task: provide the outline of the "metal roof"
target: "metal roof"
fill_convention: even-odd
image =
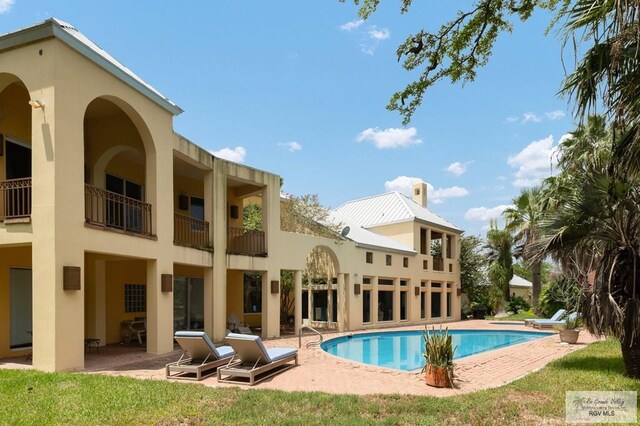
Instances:
[[[367,228],[395,223],[417,220],[422,221],[458,232],[463,232],[462,230],[451,223],[415,202],[399,192],[395,191],[360,199],[349,201],[338,207],[336,211],[362,227]]]
[[[517,275],[513,275],[512,279],[510,280],[509,285],[513,287],[532,288],[532,282],[529,281]]]
[[[416,254],[416,251],[412,248],[396,241],[391,238],[381,235],[363,228],[356,223],[352,221],[347,217],[336,211],[330,211],[327,220],[333,223],[342,225],[344,231],[347,226],[349,232],[342,233],[343,237],[356,243],[356,246],[365,248],[380,249],[388,251],[396,251],[408,254]]]
[[[118,61],[70,24],[55,18],[50,18],[41,23],[15,31],[0,36],[0,51],[52,37],[57,38],[99,66],[136,90],[147,97],[160,106],[174,115],[180,114],[183,110],[178,106]]]

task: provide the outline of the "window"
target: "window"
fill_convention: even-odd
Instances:
[[[244,313],[246,314],[261,313],[262,297],[262,276],[258,273],[243,273],[243,291]]]
[[[425,228],[420,228],[420,254],[427,254],[427,229]]]
[[[363,277],[363,285],[370,285],[371,283],[371,278],[369,277]]]
[[[441,283],[433,282],[431,284],[432,289],[433,288],[441,288],[442,286],[442,284]]]
[[[394,280],[392,279],[387,279],[381,278],[378,280],[378,284],[381,285],[386,285],[393,286],[394,284]]]
[[[125,284],[124,295],[125,313],[133,313],[146,312],[146,286],[139,284]]]
[[[327,322],[328,300],[328,290],[313,290],[313,309],[312,313],[313,321]]]
[[[393,291],[378,291],[378,321],[393,321],[393,314],[394,316],[393,307]]]
[[[451,264],[449,264],[449,271],[450,273],[453,272],[453,265]]]
[[[392,264],[392,256],[390,255],[386,255],[386,266],[391,266]]]
[[[401,291],[400,294],[400,321],[407,320],[407,292],[405,291]]]
[[[422,281],[420,285],[421,287],[425,287],[427,286],[427,282],[426,281]]]
[[[366,252],[366,263],[372,264],[373,262],[373,253],[371,252]]]
[[[365,290],[362,292],[363,296],[363,323],[370,323],[371,321],[371,291],[369,290]]]
[[[409,258],[407,257],[403,257],[403,267],[408,268],[409,266]]]
[[[423,260],[423,268],[424,270],[428,270],[428,260]]]
[[[142,231],[142,222],[143,218],[142,211],[139,206],[132,205],[121,200],[113,199],[115,200],[107,200],[106,211],[106,217],[107,225],[110,226],[138,232]],[[143,202],[143,186],[127,180],[107,173],[105,183],[105,190]]]
[[[400,286],[406,286],[408,285],[408,281],[406,280],[400,280]]]
[[[190,206],[190,214],[192,218],[204,221],[204,199],[197,197],[191,197]],[[192,231],[204,231],[204,227],[200,224],[192,223]]]
[[[437,318],[441,317],[441,292],[432,292],[431,295],[431,317],[433,318]]]
[[[427,298],[427,294],[424,290],[421,293],[420,299],[421,319],[426,319],[427,315],[426,316]]]
[[[452,294],[451,292],[447,292],[446,295],[446,315],[447,317],[451,317],[452,315]]]

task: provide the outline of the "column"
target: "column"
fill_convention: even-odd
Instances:
[[[280,292],[275,293],[271,293],[271,281],[278,281],[280,284],[280,270],[274,271],[266,271],[262,273],[262,338],[280,337]]]
[[[213,332],[211,336],[215,342],[220,342],[224,341],[228,316],[226,311],[227,299],[227,265],[226,261],[227,239],[227,187],[225,163],[214,159],[214,163],[212,189],[212,208],[213,212],[211,227],[213,234],[213,244],[214,248],[213,259],[213,280],[211,288],[211,293],[208,297],[212,307],[212,325]]]
[[[395,322],[399,322],[400,320],[400,291],[399,278],[394,278],[394,286],[393,298],[394,314],[393,321]]]
[[[93,332],[90,337],[95,337],[99,339],[102,346],[106,344],[106,261],[102,260],[96,260],[94,268],[95,290],[94,296],[95,298],[94,327]]]
[[[432,319],[431,306],[432,289],[431,288],[431,280],[425,280],[426,284],[426,294],[427,292],[426,301],[426,320],[429,320],[428,321]]]
[[[372,279],[372,293],[371,297],[372,303],[371,310],[372,308],[372,323],[375,324],[379,322],[378,317],[379,306],[378,289],[378,276],[374,276]]]
[[[214,279],[214,270],[210,267],[204,267],[203,281],[204,315],[204,326],[205,332],[210,336],[215,336],[214,327],[214,305],[213,301],[214,287],[215,280]]]
[[[347,327],[347,304],[346,283],[345,274],[341,273],[338,273],[337,280],[337,306],[338,310],[337,314],[338,326],[338,331],[343,332]]]
[[[161,276],[164,274],[169,274],[173,276],[173,264],[170,259],[152,259],[147,261],[147,281],[146,285],[147,297],[147,314],[146,319],[147,341],[147,353],[161,354],[173,351],[173,292],[163,292],[161,288]]]
[[[302,271],[296,270],[294,273],[294,329],[296,334],[298,334],[302,325]]]

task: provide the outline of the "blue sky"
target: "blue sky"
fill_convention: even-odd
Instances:
[[[573,129],[570,105],[556,95],[563,76],[560,43],[555,35],[544,36],[550,16],[539,12],[525,25],[517,21],[514,32],[499,39],[489,64],[479,71],[476,81],[463,86],[442,82],[430,91],[409,125],[403,128],[399,114],[385,110],[390,96],[415,77],[396,62],[395,49],[409,34],[422,27],[432,30],[471,2],[459,0],[414,2],[410,13],[401,16],[398,2],[386,2],[367,22],[359,22],[355,6],[334,1],[192,1],[180,3],[142,1],[76,2],[57,0],[0,0],[0,32],[4,33],[33,24],[53,16],[70,23],[186,111],[174,120],[174,130],[205,148],[251,166],[277,173],[285,179],[284,191],[295,194],[318,193],[323,204],[334,208],[346,201],[391,190],[407,191],[413,179],[422,179],[430,184],[429,208],[466,230],[467,234],[484,234],[489,217],[497,215],[520,190],[549,175],[553,150],[562,136]]]

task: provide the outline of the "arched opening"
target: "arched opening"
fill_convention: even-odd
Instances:
[[[30,96],[28,89],[18,76],[6,73],[0,73],[0,226],[8,230],[8,223],[28,222],[31,216],[32,126],[32,112],[29,104]],[[7,321],[0,321],[0,343],[0,357],[23,357],[31,352],[33,323],[32,296],[32,257],[30,244],[20,246],[0,248],[0,311],[7,312]]]
[[[147,129],[141,119],[127,104],[116,98],[101,97],[93,100],[86,109],[84,119],[85,202],[85,216],[86,222],[106,229],[123,231],[132,234],[153,235],[153,230],[151,201],[155,198],[154,185],[148,181],[149,171],[154,168],[153,159],[154,147]]]
[[[302,282],[302,317],[303,323],[308,323],[316,327],[332,329],[337,327],[339,306],[338,300],[339,284],[338,286],[339,264],[336,254],[327,246],[316,246],[308,253],[305,263]]]

